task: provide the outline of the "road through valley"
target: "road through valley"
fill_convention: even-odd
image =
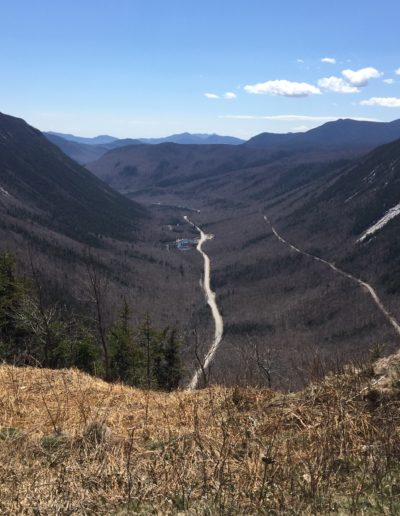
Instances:
[[[216,295],[211,288],[211,262],[209,256],[203,251],[202,247],[205,242],[213,238],[213,235],[207,234],[205,233],[185,216],[184,219],[190,224],[199,232],[200,236],[196,249],[203,256],[204,264],[204,274],[202,284],[203,289],[206,300],[211,310],[215,328],[214,332],[214,336],[210,346],[203,360],[202,367],[198,367],[189,383],[188,388],[191,390],[196,388],[203,372],[203,371],[207,371],[215,355],[222,340],[223,334],[223,320],[216,301]]]

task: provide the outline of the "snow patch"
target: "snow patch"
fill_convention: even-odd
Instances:
[[[0,193],[6,196],[10,196],[10,193],[2,187],[0,185]]]
[[[358,242],[362,242],[369,236],[375,233],[381,229],[391,220],[400,214],[400,202],[396,205],[388,210],[384,216],[369,228],[367,229],[357,241]]]
[[[347,198],[344,202],[344,203],[348,203],[350,201],[360,193],[360,191],[358,191],[356,192]]]
[[[363,181],[369,183],[370,183],[375,179],[376,175],[376,173],[379,167],[375,167],[368,175],[363,178]]]

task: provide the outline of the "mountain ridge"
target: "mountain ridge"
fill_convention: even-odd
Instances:
[[[27,208],[43,214],[42,219],[52,227],[71,234],[84,236],[85,232],[89,235],[103,234],[107,236],[127,236],[136,226],[135,220],[144,216],[145,210],[136,203],[132,203],[100,181],[87,170],[65,155],[44,137],[40,131],[30,126],[23,120],[0,113],[0,165],[0,184],[10,195],[2,201],[10,204],[15,200]]]
[[[169,143],[192,144],[225,144],[238,145],[243,143],[246,141],[236,137],[219,135],[215,133],[210,134],[206,133],[192,133],[186,132],[169,135],[165,137],[145,138],[137,138],[133,139],[129,138],[118,138],[107,135],[101,135],[93,137],[82,137],[71,134],[51,131],[44,132],[45,135],[60,137],[68,141],[72,141],[76,143],[91,145],[102,145],[119,144],[116,142],[132,141],[150,144]]]
[[[253,137],[244,144],[244,146],[255,148],[266,148],[270,146],[287,147],[310,146],[318,145],[344,147],[357,146],[361,148],[372,147],[387,143],[400,137],[400,119],[389,122],[384,122],[362,121],[350,119],[340,119],[335,121],[331,121],[305,132],[297,133],[285,133],[281,134],[273,133],[262,133]]]

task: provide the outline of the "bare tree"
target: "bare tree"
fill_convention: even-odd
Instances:
[[[49,310],[46,309],[44,294],[39,269],[35,266],[32,251],[29,247],[28,252],[30,270],[36,295],[36,306],[32,308],[31,314],[36,313],[36,331],[33,332],[41,339],[43,346],[43,355],[45,363],[48,367],[49,363],[50,353],[53,346],[53,335],[51,327],[51,324],[56,314],[56,310],[54,307]],[[34,330],[33,325],[32,328]]]
[[[272,388],[272,377],[273,357],[272,350],[268,346],[263,354],[260,353],[259,346],[257,340],[253,341],[247,336],[249,343],[253,345],[254,355],[255,361],[257,365],[262,377],[267,381],[267,384],[270,389]]]
[[[108,283],[108,279],[100,275],[93,259],[92,255],[89,250],[87,255],[86,266],[87,275],[89,282],[90,298],[95,307],[95,318],[97,330],[103,351],[104,358],[105,374],[106,380],[110,380],[111,378],[109,353],[105,320],[105,299]]]
[[[194,353],[195,357],[200,369],[201,373],[203,379],[204,387],[207,387],[209,383],[210,375],[210,366],[209,368],[208,375],[207,372],[204,366],[204,360],[200,358],[199,349],[199,340],[197,328],[196,327],[193,331],[194,339],[195,340],[194,345]]]

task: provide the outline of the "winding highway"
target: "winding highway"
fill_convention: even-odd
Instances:
[[[198,367],[188,385],[188,390],[194,390],[197,386],[203,370],[207,370],[217,351],[222,340],[223,334],[223,319],[217,305],[215,292],[212,291],[211,286],[211,264],[210,259],[207,254],[203,251],[202,247],[205,242],[213,238],[213,235],[204,233],[200,228],[190,221],[188,217],[184,215],[184,219],[196,229],[201,234],[196,249],[203,256],[204,264],[204,275],[202,285],[206,300],[211,310],[214,321],[215,330],[213,339],[210,347],[204,359],[203,367]]]
[[[289,242],[282,237],[271,223],[267,216],[264,216],[264,220],[270,227],[276,238],[284,244],[290,247],[291,249],[300,254],[308,257],[329,267],[337,273],[355,282],[360,286],[370,295],[374,302],[390,324],[391,324],[398,336],[400,336],[400,325],[393,315],[387,310],[374,288],[368,283],[339,268],[333,263],[311,254],[300,249]]]

